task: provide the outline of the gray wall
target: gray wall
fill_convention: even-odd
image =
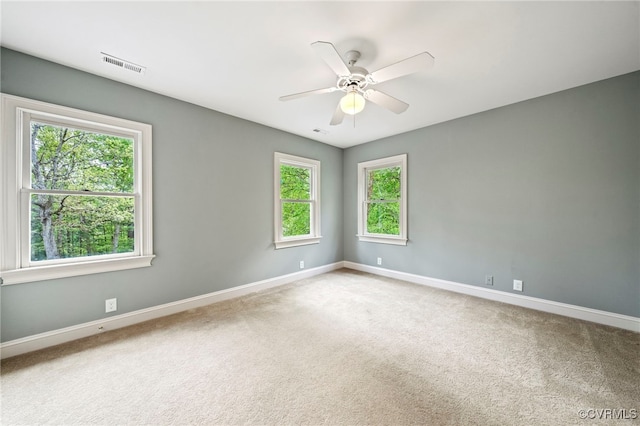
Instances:
[[[344,260],[373,265],[379,256],[386,268],[482,286],[485,274],[495,275],[494,289],[510,292],[512,278],[523,279],[526,295],[640,317],[640,73],[630,74],[343,150],[8,50],[1,49],[1,92],[153,124],[154,210],[154,250],[157,256],[151,268],[0,287],[2,342],[106,317],[103,300],[117,296],[119,314],[298,271],[299,259],[309,268]],[[357,242],[356,236],[356,167],[358,162],[408,152],[409,172],[409,243],[406,247]],[[322,160],[322,241],[319,245],[273,250],[272,162],[274,150]]]
[[[511,292],[513,279],[524,279],[524,295],[640,317],[640,76],[637,72],[459,119],[348,149],[344,153],[344,240],[345,260],[371,265],[381,256],[386,268],[483,287],[485,274],[494,275],[494,289]],[[410,242],[407,247],[358,242],[356,236],[356,163],[401,153],[408,153],[408,224]]]
[[[107,317],[104,311],[104,299],[114,297],[118,299],[118,314],[149,307],[298,271],[300,260],[304,260],[307,269],[343,260],[342,241],[342,150],[260,125],[5,49],[1,50],[1,91],[6,93],[148,123],[153,126],[154,250],[157,257],[149,268],[55,280],[3,286],[1,290],[1,338],[5,341]],[[273,151],[279,151],[321,160],[322,242],[317,245],[274,250],[273,242]]]

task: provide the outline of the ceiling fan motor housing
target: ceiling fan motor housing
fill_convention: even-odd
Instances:
[[[338,77],[337,85],[338,89],[345,91],[350,87],[355,86],[361,91],[365,89],[365,88],[369,83],[366,78],[369,73],[365,68],[353,66],[349,66],[349,70],[351,74],[347,76],[342,76]]]

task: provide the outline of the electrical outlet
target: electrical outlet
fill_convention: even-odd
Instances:
[[[107,299],[105,302],[105,311],[106,313],[113,312],[117,310],[117,299],[115,298],[111,298],[113,299]]]
[[[493,286],[493,276],[489,275],[486,275],[485,278],[485,285],[492,286]]]
[[[304,261],[300,261],[299,263],[299,267],[300,269],[304,269],[305,265],[304,266]]]
[[[523,281],[521,280],[513,280],[513,290],[520,291],[522,292],[523,290]]]
[[[379,257],[377,259],[377,265],[382,265],[382,259],[383,258]]]

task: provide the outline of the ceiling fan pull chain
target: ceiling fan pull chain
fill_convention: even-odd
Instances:
[[[354,128],[355,126],[356,105],[356,97],[355,92],[356,91],[352,92],[352,99],[353,97],[352,105],[352,109],[354,117]]]
[[[354,107],[353,105],[354,110],[354,114],[352,115],[353,119],[353,127],[355,130],[356,126],[356,116],[357,114],[355,112],[355,92],[354,94]]]

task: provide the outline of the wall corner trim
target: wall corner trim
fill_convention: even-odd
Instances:
[[[381,276],[397,279],[417,284],[446,290],[495,301],[568,317],[628,330],[640,333],[640,318],[589,308],[521,295],[465,284],[433,278],[356,263],[344,260],[344,267]]]
[[[57,345],[150,320],[223,301],[279,286],[339,269],[344,268],[344,262],[338,262],[304,270],[239,286],[202,295],[106,318],[9,341],[0,344],[0,359],[7,358]]]

